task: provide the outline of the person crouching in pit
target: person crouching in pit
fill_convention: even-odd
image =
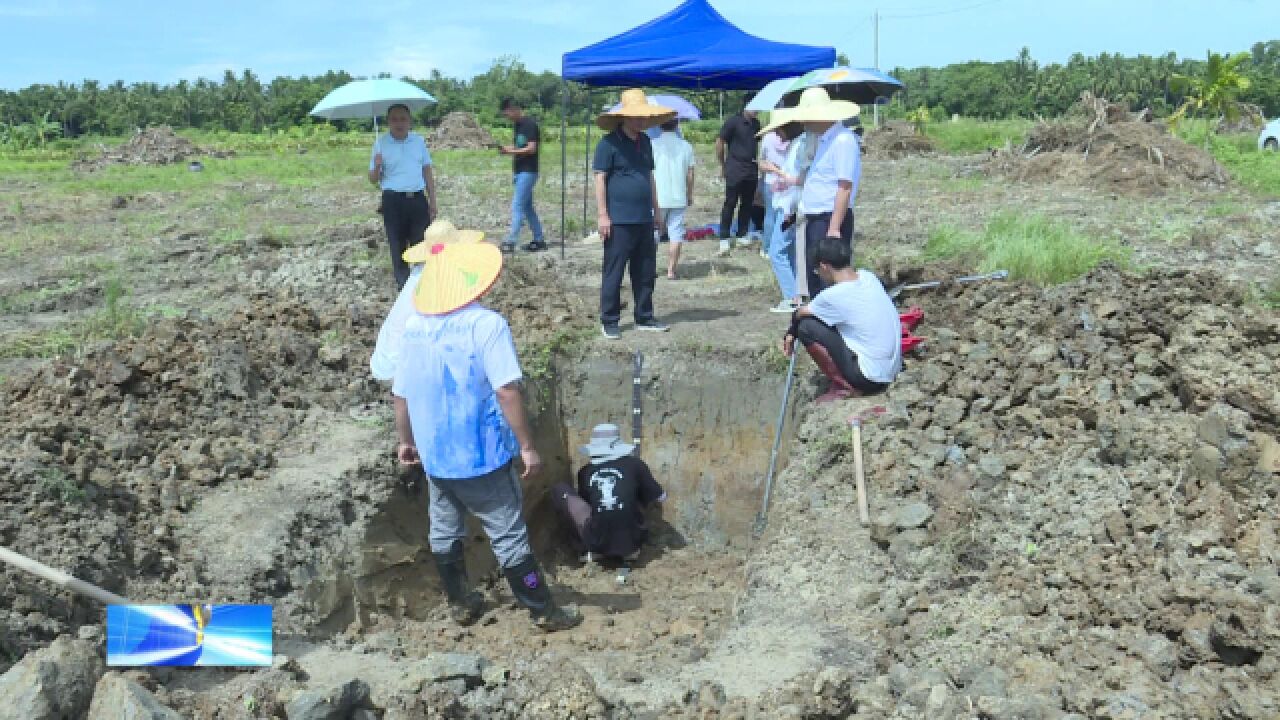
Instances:
[[[618,559],[628,559],[634,557],[648,537],[645,507],[665,501],[666,493],[656,481],[646,463],[632,455],[634,445],[621,442],[617,425],[601,423],[593,429],[591,441],[580,450],[591,459],[577,474],[577,492],[564,482],[552,487],[552,503],[562,518],[571,525],[589,561],[597,556]]]
[[[783,353],[789,357],[794,350],[794,342],[799,339],[817,366],[831,381],[830,389],[816,400],[821,403],[884,392],[902,369],[901,324],[898,312],[879,279],[870,270],[851,268],[851,248],[838,238],[824,238],[819,242],[815,256],[816,271],[826,287],[808,304],[793,312],[791,325],[783,341]]]

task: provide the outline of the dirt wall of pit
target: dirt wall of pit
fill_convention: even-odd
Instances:
[[[641,454],[669,495],[662,517],[686,542],[708,547],[743,548],[761,502],[782,390],[777,374],[766,373],[753,362],[665,353],[646,355],[642,376],[643,429]],[[563,366],[559,377],[561,422],[575,473],[585,460],[577,448],[588,441],[593,425],[606,422],[618,424],[625,439],[631,438],[633,356],[625,349],[611,352],[596,351]],[[787,446],[785,433],[780,463],[785,462]]]
[[[761,501],[781,393],[776,376],[766,376],[756,367],[664,353],[648,357],[642,377],[644,416],[642,454],[670,496],[653,531],[673,534],[676,542],[735,551],[744,549]],[[426,539],[428,496],[419,472],[399,470],[388,458],[363,465],[351,475],[352,503],[337,518],[309,518],[306,522],[343,530],[329,532],[325,543],[281,555],[280,569],[300,565],[305,582],[298,584],[297,604],[310,634],[329,635],[343,631],[354,622],[366,626],[382,616],[424,619],[441,603],[442,593]],[[527,403],[545,470],[525,486],[525,510],[535,551],[550,569],[575,561],[562,526],[550,504],[550,487],[557,482],[572,482],[584,459],[577,451],[598,422],[615,422],[630,437],[632,357],[624,352],[596,352],[559,362],[552,379],[530,381]],[[467,549],[468,568],[473,578],[496,576],[498,568],[482,531],[473,521]],[[324,533],[301,530],[296,537],[326,537]],[[786,435],[778,464],[785,465]]]

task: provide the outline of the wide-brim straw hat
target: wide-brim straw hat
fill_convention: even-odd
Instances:
[[[630,455],[634,450],[635,445],[621,442],[618,426],[612,424],[599,424],[594,427],[589,443],[580,447],[581,451],[590,457],[592,461],[599,462],[607,461]]]
[[[820,122],[840,122],[860,115],[860,106],[852,102],[840,100],[832,100],[826,90],[821,87],[812,87],[803,91],[796,106],[776,110],[771,114],[769,126],[762,129],[759,135],[763,135],[793,123]]]
[[[650,101],[642,90],[633,88],[625,91],[621,94],[619,107],[615,110],[607,111],[597,116],[596,123],[602,130],[611,131],[615,129],[627,118],[638,118],[646,121],[645,129],[676,119],[678,113],[674,109],[659,105]]]
[[[448,220],[436,220],[424,235],[424,241],[404,254],[406,262],[421,263],[422,269],[413,293],[413,303],[416,310],[425,315],[443,315],[454,311],[476,300],[489,291],[501,273],[503,258],[501,251],[495,246],[481,241],[483,232],[457,229]]]
[[[422,264],[429,255],[429,248],[438,243],[480,243],[484,237],[484,232],[477,230],[466,230],[457,228],[450,220],[441,218],[434,221],[424,232],[423,241],[408,248],[402,255],[403,260],[409,264]]]

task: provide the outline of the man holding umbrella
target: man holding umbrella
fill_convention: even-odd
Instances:
[[[409,268],[401,256],[406,248],[421,241],[423,232],[437,212],[435,189],[430,156],[423,137],[411,132],[411,113],[436,102],[432,96],[416,86],[401,80],[380,78],[350,82],[331,91],[312,108],[309,114],[330,120],[347,119],[373,119],[376,137],[368,169],[369,180],[384,191],[381,205],[397,287],[403,287],[409,275]],[[384,136],[376,136],[378,115],[386,113],[391,132]]]
[[[437,206],[431,157],[423,136],[410,132],[412,117],[407,105],[395,104],[387,110],[388,133],[376,139],[370,162],[369,180],[382,188],[382,209],[384,228],[388,238],[397,288],[402,288],[409,276],[409,268],[402,257],[405,250],[421,241],[423,233],[430,224]]]

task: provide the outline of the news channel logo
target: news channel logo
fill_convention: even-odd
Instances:
[[[272,658],[272,609],[270,605],[226,604],[131,605],[109,605],[107,610],[107,665],[112,666],[216,666],[254,667],[270,666]]]

